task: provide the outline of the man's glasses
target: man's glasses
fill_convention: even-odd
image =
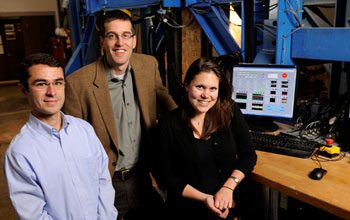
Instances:
[[[126,32],[121,34],[117,34],[112,32],[109,33],[108,32],[105,36],[106,39],[107,37],[107,39],[112,41],[115,40],[120,39],[120,38],[124,40],[128,40],[132,38],[132,37],[136,35],[129,32]]]
[[[33,83],[32,85],[33,85],[35,89],[42,90],[46,90],[50,85],[51,84],[54,88],[59,89],[64,89],[65,85],[65,81],[64,80],[61,80],[53,82],[43,81],[38,81]]]

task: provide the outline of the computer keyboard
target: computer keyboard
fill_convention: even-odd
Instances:
[[[313,152],[315,148],[320,147],[320,144],[317,142],[298,138],[289,136],[274,135],[270,134],[255,132],[251,131],[250,133],[253,144],[256,150],[259,150],[274,153],[297,157],[302,158],[309,158]]]

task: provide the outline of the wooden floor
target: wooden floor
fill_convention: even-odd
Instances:
[[[3,163],[4,155],[9,144],[14,136],[20,131],[21,127],[25,124],[28,119],[29,113],[29,107],[27,101],[24,97],[20,92],[16,84],[4,85],[0,85],[0,220],[16,220],[16,215],[9,199],[6,182],[3,171]]]

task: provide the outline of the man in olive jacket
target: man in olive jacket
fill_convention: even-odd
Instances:
[[[130,17],[122,11],[110,11],[102,15],[100,30],[100,44],[106,54],[93,63],[81,68],[66,78],[66,100],[63,109],[65,113],[84,119],[92,124],[109,157],[109,169],[111,173],[116,195],[115,205],[118,210],[118,219],[124,218],[126,220],[130,219],[153,218],[156,207],[152,202],[154,195],[146,163],[147,157],[145,153],[149,152],[146,139],[151,128],[156,125],[157,111],[157,105],[161,104],[165,109],[172,110],[177,106],[162,83],[158,69],[158,63],[154,57],[147,55],[133,53],[136,43],[136,38]]]

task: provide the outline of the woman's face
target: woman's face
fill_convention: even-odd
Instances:
[[[185,88],[188,93],[188,98],[196,113],[196,114],[200,114],[205,113],[214,106],[216,102],[218,97],[219,83],[219,79],[216,74],[212,71],[208,72],[201,72],[195,76],[193,80],[188,84],[185,85]]]

